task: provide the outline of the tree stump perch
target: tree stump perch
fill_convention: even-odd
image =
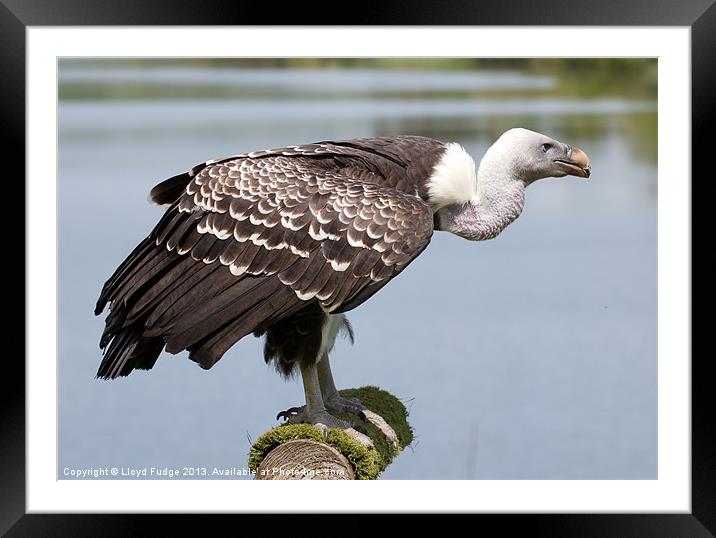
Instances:
[[[348,459],[336,449],[322,442],[304,439],[297,439],[281,444],[270,452],[263,460],[258,468],[257,479],[272,480],[355,480],[355,473]]]
[[[278,426],[260,436],[252,445],[249,455],[249,468],[256,473],[254,478],[266,480],[336,480],[375,479],[412,440],[413,434],[407,419],[408,412],[400,400],[391,394],[376,387],[366,387],[339,391],[344,398],[357,398],[368,409],[382,416],[395,432],[398,438],[398,447],[391,446],[377,427],[370,423],[351,416],[337,416],[352,423],[355,428],[369,436],[373,442],[374,447],[366,447],[339,429],[330,429],[324,432],[309,424],[288,424]]]

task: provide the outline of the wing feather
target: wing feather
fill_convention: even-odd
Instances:
[[[172,204],[146,241],[142,242],[106,283],[97,305],[98,314],[109,301],[112,308],[101,343],[110,347],[100,370],[103,377],[125,375],[135,367],[151,367],[162,348],[153,339],[161,339],[170,353],[189,348],[192,359],[207,368],[214,364],[232,344],[244,336],[318,302],[325,312],[341,312],[358,306],[405,268],[429,243],[433,230],[432,211],[417,195],[377,183],[377,169],[360,174],[354,163],[343,171],[328,166],[319,157],[330,152],[326,144],[298,146],[288,151],[251,154],[195,167],[190,174],[173,178],[153,191],[155,201]],[[170,201],[184,181],[186,185],[179,197]],[[342,147],[346,155],[354,149]]]

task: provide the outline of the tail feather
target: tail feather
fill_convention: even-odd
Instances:
[[[94,311],[95,315],[101,314],[122,281],[129,273],[135,271],[138,267],[139,263],[153,247],[154,242],[151,238],[147,237],[133,250],[105,283],[101,292]]]
[[[167,251],[161,252],[152,259],[147,261],[141,272],[126,280],[113,296],[111,300],[113,305],[127,305],[132,303],[136,298],[141,297],[142,293],[148,289],[178,262],[177,258]]]
[[[259,326],[268,324],[273,320],[280,318],[300,309],[303,305],[298,305],[290,299],[295,296],[292,290],[284,287],[280,287],[273,290],[271,294],[251,307],[240,315],[233,318],[223,325],[195,343],[187,347],[190,352],[189,358],[205,369],[211,368],[237,341],[255,331]]]
[[[209,273],[213,271],[215,267],[197,263],[190,258],[186,258],[177,264],[172,270],[167,272],[128,309],[127,316],[127,322],[132,322],[137,320],[141,317],[151,316],[165,310],[188,292],[192,287]],[[152,325],[153,321],[151,317],[147,317],[147,324]]]
[[[217,264],[205,266],[184,282],[175,290],[168,293],[153,309],[147,320],[147,325],[152,333],[163,333],[176,324],[181,319],[196,314],[197,303],[203,304],[220,294],[228,287],[238,284],[237,278],[230,274],[229,270]]]
[[[254,307],[260,304],[270,297],[281,284],[276,279],[264,277],[253,278],[245,277],[234,284],[212,299],[203,301],[201,305],[180,317],[174,326],[168,331],[167,346],[167,352],[175,353],[190,346],[212,332],[237,318],[246,318]]]
[[[99,315],[110,301],[116,301],[118,293],[128,289],[127,283],[144,274],[149,263],[154,263],[162,258],[160,256],[166,249],[157,250],[156,245],[157,235],[165,236],[174,230],[179,224],[176,215],[175,206],[172,206],[165,214],[149,236],[144,239],[126,258],[104,285],[95,308],[95,315]]]
[[[233,275],[225,263],[232,260],[239,266],[247,266],[258,256],[261,267],[269,267],[274,261],[262,247],[248,242],[232,250],[224,241],[211,234],[200,234],[195,227],[202,214],[178,214],[176,199],[172,199],[172,205],[148,237],[136,247],[105,283],[95,308],[95,314],[99,315],[109,304],[109,311],[99,345],[105,351],[97,373],[98,378],[109,379],[128,375],[135,369],[151,369],[164,349],[171,353],[189,349],[191,359],[208,369],[239,339],[305,306],[276,276],[251,274]],[[152,192],[153,199],[159,203],[171,199],[189,179],[176,176],[157,186]]]
[[[122,329],[114,335],[107,349],[96,375],[100,379],[112,379],[129,375],[134,368],[147,369],[152,368],[164,346],[162,339],[142,337],[142,331],[141,326],[133,325]]]
[[[105,379],[112,379],[120,376],[122,371],[125,370],[128,360],[138,343],[141,336],[140,331],[134,327],[123,329],[114,335],[106,351],[97,373],[97,377]]]

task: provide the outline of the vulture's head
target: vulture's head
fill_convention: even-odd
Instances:
[[[588,156],[580,149],[553,139],[548,136],[523,128],[514,128],[505,132],[490,148],[485,156],[489,162],[498,162],[510,168],[510,175],[530,183],[539,179],[551,177],[563,177],[568,175],[586,178],[590,176],[591,166]]]
[[[487,151],[480,163],[476,177],[474,170],[474,162],[459,145],[448,145],[448,149],[436,167],[428,185],[429,199],[436,213],[434,229],[448,231],[470,240],[482,240],[494,238],[521,214],[525,201],[525,187],[540,178],[572,176],[586,178],[590,176],[591,164],[586,154],[580,149],[547,136],[524,128],[514,128],[503,133]]]

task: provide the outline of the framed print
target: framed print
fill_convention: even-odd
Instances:
[[[16,144],[26,140],[27,280],[26,365],[11,376],[15,391],[6,411],[4,529],[19,535],[49,531],[60,516],[66,529],[112,512],[120,533],[134,532],[134,513],[377,512],[498,514],[500,525],[559,535],[708,535],[716,526],[704,357],[691,356],[691,176],[703,175],[714,82],[711,73],[716,10],[709,2],[675,3],[655,9],[570,4],[569,9],[508,11],[509,4],[478,8],[416,9],[406,16],[388,3],[378,21],[361,14],[352,26],[249,26],[244,14],[150,5],[118,11],[8,3],[2,10],[5,73],[6,123]],[[315,497],[297,494],[290,480],[271,487],[255,484],[250,457],[278,411],[294,405],[284,419],[342,426],[329,405],[329,352],[338,388],[377,385],[403,400],[415,438],[376,479],[361,486],[316,485]],[[289,374],[292,349],[307,344],[304,302],[317,298],[330,323],[317,329],[316,365],[296,359],[296,380],[285,383],[259,357]],[[497,180],[517,170],[519,210],[507,219]],[[410,216],[374,178],[410,182]],[[343,276],[360,279],[361,247],[377,253],[364,288]],[[356,215],[323,229],[330,203],[340,215],[356,197]],[[342,191],[335,167],[370,184]],[[343,233],[347,239],[339,250],[305,246]],[[268,196],[282,212],[275,223],[262,193],[273,188],[286,194]],[[489,213],[502,223],[498,231],[475,232]],[[181,228],[199,235],[178,237],[176,254],[162,244]],[[261,254],[245,259],[231,242],[253,244]],[[379,195],[382,212],[370,226],[367,206]],[[396,238],[404,230],[406,239],[386,258],[380,249]],[[382,286],[424,250],[436,230],[426,253],[389,286]],[[266,500],[286,492],[294,500],[285,507]],[[313,201],[298,215],[306,181]],[[349,460],[357,476],[374,478],[361,463]],[[275,240],[246,226],[280,229]],[[304,258],[313,271],[288,275]],[[247,183],[232,195],[232,172]],[[258,303],[245,312],[232,310],[254,297]],[[219,209],[225,196],[246,204]],[[300,190],[266,185],[295,180]],[[141,201],[155,184],[151,196],[164,210]],[[264,496],[253,493],[256,487],[282,488]],[[428,238],[420,244],[422,209]]]

